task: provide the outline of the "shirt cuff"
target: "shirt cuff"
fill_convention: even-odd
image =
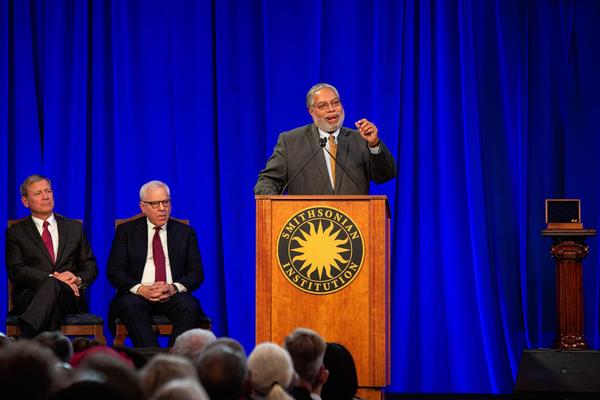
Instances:
[[[180,283],[174,282],[173,281],[173,285],[174,285],[179,289],[179,293],[182,293],[187,291],[186,287]]]
[[[377,154],[381,153],[381,144],[380,142],[377,146],[373,147],[367,146],[372,154]]]
[[[138,290],[141,285],[142,284],[138,284],[134,286],[130,289],[130,292],[136,295]]]

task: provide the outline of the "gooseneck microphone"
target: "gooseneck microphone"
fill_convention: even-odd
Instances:
[[[293,182],[296,178],[315,157],[321,150],[323,147],[327,150],[325,147],[327,142],[327,138],[319,138],[319,147],[312,155],[293,176],[283,187],[279,194],[283,194],[289,185],[289,184]]]
[[[351,181],[358,190],[360,193],[361,189],[360,188],[354,179],[351,175],[345,168],[332,154],[324,145],[323,147],[325,150],[334,161],[336,165],[340,167],[344,173],[348,176]],[[335,188],[334,191],[335,193]]]

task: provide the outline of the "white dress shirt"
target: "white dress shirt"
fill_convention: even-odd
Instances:
[[[318,128],[320,138],[324,138],[327,140],[325,148],[331,153],[329,138],[330,135],[333,135],[335,139],[335,143],[338,144],[338,140],[337,139],[340,132],[339,128],[331,134]],[[331,165],[332,162],[335,162],[331,157],[328,152],[323,150],[326,161],[327,168],[330,180],[332,187],[335,187],[335,183],[333,180]],[[380,148],[380,144],[376,145],[378,146],[372,147],[368,147],[372,154],[379,154],[381,150]],[[336,153],[336,160],[338,157]]]
[[[48,230],[51,236],[55,258],[56,261],[58,258],[59,236],[57,224],[56,220],[53,213],[47,220],[49,224],[48,226]],[[41,237],[43,233],[43,226],[44,220],[37,218],[32,215],[32,219]]]
[[[147,231],[148,237],[146,262],[144,268],[141,283],[134,286],[129,291],[136,295],[138,290],[141,285],[151,285],[155,283],[155,266],[153,256],[153,240],[155,233],[154,229],[156,226],[147,219]],[[165,257],[166,279],[166,283],[175,285],[179,290],[179,292],[185,292],[187,289],[180,283],[173,282],[172,274],[170,264],[167,242],[167,224],[164,224],[159,231],[159,235]]]

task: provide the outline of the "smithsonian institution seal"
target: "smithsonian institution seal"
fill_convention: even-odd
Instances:
[[[359,228],[351,218],[340,210],[326,206],[318,206],[304,209],[293,215],[282,228],[277,241],[277,257],[279,266],[286,279],[299,289],[309,293],[323,295],[332,293],[340,290],[347,286],[358,274],[362,266],[364,258],[364,241]]]

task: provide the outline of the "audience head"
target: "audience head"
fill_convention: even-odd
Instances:
[[[170,353],[176,355],[184,357],[192,361],[198,354],[200,354],[207,345],[216,341],[216,337],[212,331],[199,328],[186,331],[176,338],[173,346],[170,351]]]
[[[89,354],[81,359],[77,368],[77,374],[85,380],[90,380],[89,377],[93,380],[97,380],[120,394],[120,398],[135,399],[142,399],[142,390],[138,375],[126,358],[122,357],[112,349],[100,346],[88,350]]]
[[[47,331],[39,334],[34,338],[34,341],[39,343],[45,347],[48,348],[64,363],[69,362],[73,354],[73,346],[69,338],[60,332],[56,331],[52,332]]]
[[[280,346],[274,343],[265,342],[257,345],[251,353],[248,359],[248,367],[252,388],[257,397],[263,397],[269,400],[290,400],[291,396],[286,393],[286,389],[291,388],[295,374],[291,358],[288,352]]]
[[[0,385],[2,397],[8,399],[14,399],[21,398],[30,400],[47,399],[55,388],[54,383],[58,382],[58,366],[60,362],[52,352],[38,343],[26,340],[22,340],[8,346],[3,347],[0,353]]]
[[[154,394],[161,386],[170,381],[176,379],[197,379],[197,375],[196,370],[190,360],[182,357],[166,354],[157,354],[140,370],[140,377],[141,383],[144,393],[144,397],[147,398]]]
[[[103,375],[99,374],[88,373],[87,375],[76,377],[75,381],[69,386],[55,393],[50,400],[79,400],[83,399],[88,400],[135,400],[139,397],[130,397],[130,394],[123,391],[106,381]]]
[[[246,352],[242,344],[238,341],[230,337],[219,337],[213,343],[209,344],[206,348],[209,348],[210,346],[217,345],[224,345],[235,351],[236,351],[246,359]]]
[[[14,339],[11,339],[13,338],[7,336],[2,332],[0,332],[0,349],[6,346],[12,345],[14,343]]]
[[[81,364],[90,357],[95,354],[103,354],[109,357],[117,359],[124,364],[129,367],[133,367],[133,362],[124,354],[119,352],[113,348],[108,347],[103,345],[96,345],[75,353],[71,359],[71,363],[73,367],[77,368]]]
[[[196,379],[175,379],[159,388],[155,394],[149,400],[210,400],[206,392]]]
[[[239,351],[233,350],[228,346],[224,344],[219,344],[206,349],[195,358],[194,362],[196,366],[199,379],[205,389],[211,400],[236,400],[241,398],[244,393],[245,387],[247,380],[247,370],[245,357]]]
[[[324,385],[321,394],[322,400],[350,400],[355,397],[358,387],[358,381],[356,367],[352,355],[343,345],[336,343],[328,343],[324,358],[324,366],[329,371],[329,375],[327,381]]]
[[[314,331],[306,328],[298,328],[285,338],[285,348],[290,354],[295,370],[301,379],[314,385],[323,369],[323,360],[326,347],[326,343],[320,335]]]

